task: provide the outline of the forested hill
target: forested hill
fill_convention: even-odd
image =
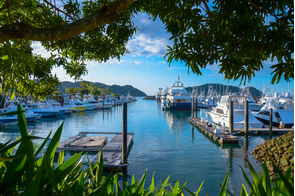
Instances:
[[[132,96],[137,97],[142,97],[146,96],[146,94],[140,90],[130,85],[118,86],[120,85],[107,85],[102,83],[96,82],[90,82],[96,86],[98,86],[103,89],[105,89],[108,87],[112,93],[114,93],[122,95],[127,95],[128,93]],[[79,88],[80,86],[80,82],[73,82],[65,81],[60,83],[59,90],[61,92],[65,92],[65,89],[68,88]]]
[[[212,86],[213,88],[213,90],[215,90],[222,95],[224,95],[226,91],[231,93],[235,93],[235,92],[239,93],[242,91],[242,87],[239,87],[230,85],[226,85],[213,83],[214,84],[205,84],[198,86],[191,87],[187,87],[186,89],[188,92],[192,92],[192,88],[196,88],[198,91],[198,95],[202,90],[205,94],[205,96],[207,95],[209,87]],[[263,92],[253,87],[250,87],[249,90],[253,97],[261,97],[262,93]]]

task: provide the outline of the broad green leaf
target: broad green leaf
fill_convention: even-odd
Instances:
[[[55,152],[56,152],[56,149],[59,143],[60,137],[62,132],[63,124],[64,123],[62,123],[57,130],[52,138],[52,140],[50,142],[46,151],[46,154],[49,159],[50,161],[51,159],[51,164],[52,164]]]

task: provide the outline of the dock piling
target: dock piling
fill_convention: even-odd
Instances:
[[[233,117],[234,119],[233,114],[233,102],[231,99],[229,102],[229,133],[233,133],[234,128],[234,124]]]
[[[249,126],[249,104],[247,99],[245,96],[244,109],[244,131],[247,137]]]
[[[272,139],[272,122],[273,114],[273,110],[274,109],[270,108],[270,113],[269,126],[269,139]]]
[[[125,101],[122,105],[122,164],[127,164],[127,104]],[[127,166],[124,166],[122,167],[123,171],[123,175],[127,175]]]
[[[192,98],[191,101],[191,118],[194,118],[194,111],[195,113],[194,108],[194,98]]]

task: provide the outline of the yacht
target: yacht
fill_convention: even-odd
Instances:
[[[59,110],[58,110],[51,108],[47,107],[44,103],[40,103],[40,102],[35,103],[29,102],[31,103],[27,103],[27,106],[29,109],[31,111],[38,114],[42,114],[42,117],[56,117],[58,116]]]
[[[162,92],[163,88],[159,88],[158,90],[160,90],[156,93],[155,97],[156,101],[160,102],[161,100]]]
[[[84,112],[87,106],[86,106],[82,104],[75,104],[71,101],[69,99],[65,99],[64,104],[63,102],[63,106],[71,109],[74,111],[79,112]]]
[[[107,96],[99,99],[98,100],[100,107],[100,108],[107,109],[111,109],[113,105],[112,100],[108,97],[110,96]]]
[[[294,104],[291,97],[288,99],[284,98],[284,102],[282,102],[276,97],[268,97],[265,104],[261,109],[255,116],[256,118],[265,124],[269,125],[270,113],[270,109],[272,108],[273,110],[272,125],[278,127],[290,128],[294,126]]]
[[[223,95],[225,96],[222,96],[220,101],[217,106],[212,109],[213,110],[207,113],[211,116],[211,117],[214,123],[227,127],[229,127],[229,101],[233,99],[233,107],[234,109],[233,114],[234,124],[234,128],[244,128],[244,106],[241,102],[246,98],[243,96],[227,95]],[[249,128],[261,128],[263,127],[263,123],[257,120],[251,112],[250,110],[248,114],[249,123],[248,121]]]
[[[251,93],[250,92],[249,87],[245,86],[242,88],[242,92],[240,94],[241,96],[245,96],[247,99],[249,106],[249,110],[255,111],[259,111],[261,109],[261,105],[256,103],[256,102],[253,98]]]
[[[187,110],[187,111],[191,110],[191,93],[187,92],[185,88],[179,79],[181,78],[178,75],[177,81],[174,83],[173,83],[168,92],[168,94],[166,97],[167,105],[167,109],[176,110]],[[163,102],[162,103],[163,105]]]

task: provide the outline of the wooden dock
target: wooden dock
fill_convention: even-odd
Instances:
[[[249,128],[247,134],[252,135],[269,135],[269,127],[264,127],[266,128]],[[294,129],[290,128],[282,128],[272,127],[272,135],[281,135],[287,133],[291,131],[294,131]],[[246,134],[243,128],[234,128],[233,132],[237,135],[244,135]],[[225,130],[228,131],[228,129]]]
[[[238,144],[240,140],[238,137],[228,134],[230,133],[222,132],[218,132],[214,131],[217,129],[215,127],[211,127],[206,124],[208,123],[203,122],[198,118],[189,118],[190,123],[191,123],[195,126],[200,128],[205,134],[213,138],[213,140],[218,141],[219,144]]]
[[[112,139],[111,141],[104,146],[102,150],[103,154],[104,164],[104,169],[107,170],[120,170],[121,167],[125,165],[122,165],[122,133],[117,133]],[[128,153],[130,151],[133,140],[134,133],[128,133],[127,136],[127,149]],[[99,152],[91,161],[91,165],[93,165],[97,162],[99,157]]]
[[[114,132],[79,132],[79,134],[72,137],[60,143],[57,148],[57,152],[61,150],[73,151],[98,152],[91,161],[91,165],[94,165],[98,161],[99,155],[99,151],[102,150],[104,163],[103,163],[105,171],[115,170],[119,171],[122,166],[122,152],[122,133]],[[133,140],[134,133],[127,133],[127,151],[129,152],[131,148]],[[116,135],[107,143],[107,137],[102,136],[98,137],[87,137],[87,134],[99,134],[104,135],[109,134]]]

